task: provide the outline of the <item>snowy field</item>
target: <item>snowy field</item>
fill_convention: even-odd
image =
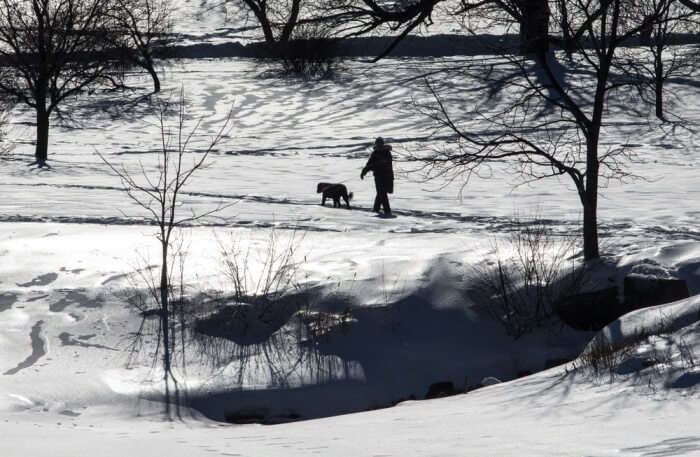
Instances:
[[[700,370],[688,366],[688,350],[700,359],[700,301],[695,298],[627,315],[605,331],[616,342],[663,323],[669,330],[637,347],[638,360],[661,349],[668,357],[656,365],[603,376],[569,363],[542,371],[549,363],[576,358],[595,334],[550,327],[515,341],[471,299],[470,286],[475,266],[495,260],[494,240],[508,238],[514,217],[544,217],[557,234],[577,231],[581,210],[571,183],[555,178],[524,186],[498,166],[466,183],[423,182],[399,159],[395,193],[390,198],[396,218],[380,218],[370,211],[374,195],[372,179],[359,180],[374,137],[381,135],[394,145],[396,157],[430,147],[431,125],[409,106],[423,73],[459,65],[460,59],[387,59],[373,66],[352,60],[335,81],[307,82],[265,76],[265,68],[248,59],[169,61],[164,74],[165,97],[185,89],[189,126],[203,120],[196,140],[207,140],[233,109],[233,128],[186,190],[183,208],[201,211],[232,203],[218,215],[185,230],[186,282],[199,291],[229,293],[232,285],[223,277],[219,243],[233,239],[264,253],[270,233],[296,244],[299,283],[314,292],[311,308],[334,318],[348,313],[348,326],[338,325],[316,346],[290,351],[277,348],[294,325],[282,323],[269,341],[249,345],[245,362],[223,349],[216,363],[192,355],[184,379],[189,398],[182,420],[164,422],[158,375],[146,356],[129,365],[129,346],[141,320],[125,303],[133,271],[157,264],[158,246],[142,210],[128,200],[118,180],[96,153],[131,170],[152,170],[160,136],[151,104],[137,97],[149,90],[149,79],[133,76],[134,94],[81,97],[69,101],[70,120],[52,126],[48,169],[28,168],[33,156],[31,113],[17,107],[6,131],[13,148],[0,162],[0,456],[152,455],[325,456],[700,456]],[[650,118],[618,115],[606,130],[603,145],[628,144],[638,155],[633,171],[644,178],[630,183],[611,182],[603,191],[599,217],[605,262],[601,281],[620,281],[628,270],[686,279],[692,296],[700,291],[700,252],[697,125],[697,87],[686,80],[671,82],[671,106],[693,122],[660,124]],[[342,182],[355,193],[352,210],[321,207],[316,182]],[[514,380],[443,399],[421,401],[431,383],[449,381],[460,391],[478,385],[485,377]],[[313,419],[277,425],[229,425],[223,421],[233,412],[278,422]],[[197,41],[221,26],[194,18],[184,26]],[[469,88],[469,81],[453,79],[454,92]],[[400,402],[397,407],[366,411]]]

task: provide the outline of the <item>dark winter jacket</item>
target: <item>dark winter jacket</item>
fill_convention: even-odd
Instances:
[[[375,146],[366,165],[363,169],[361,175],[364,176],[367,172],[372,171],[377,185],[385,189],[387,193],[392,193],[394,177],[392,165],[391,145],[386,144],[379,147]]]

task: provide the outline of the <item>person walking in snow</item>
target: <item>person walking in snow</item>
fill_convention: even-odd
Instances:
[[[367,163],[361,172],[361,180],[371,170],[374,176],[376,195],[373,208],[373,212],[379,212],[382,206],[385,216],[391,216],[391,210],[388,198],[388,194],[393,193],[393,185],[394,177],[392,165],[391,145],[385,143],[383,137],[378,137],[375,141],[373,150]]]

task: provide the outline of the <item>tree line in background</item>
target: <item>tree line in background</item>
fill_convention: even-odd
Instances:
[[[473,58],[458,69],[467,78],[478,79],[502,95],[499,107],[464,108],[442,85],[439,77],[425,77],[426,97],[413,106],[450,134],[442,149],[410,154],[408,159],[419,164],[430,178],[470,175],[493,162],[509,162],[526,181],[567,175],[574,184],[582,206],[584,259],[599,258],[598,227],[598,200],[601,181],[634,177],[632,152],[622,146],[600,151],[601,140],[606,134],[606,118],[624,109],[611,103],[612,96],[631,88],[643,102],[653,105],[656,117],[665,120],[664,84],[669,78],[690,76],[697,67],[698,49],[674,45],[679,36],[697,36],[700,1],[688,0],[226,0],[254,22],[272,57],[286,61],[293,72],[304,72],[312,60],[312,71],[329,70],[321,63],[334,52],[329,44],[354,37],[388,33],[394,37],[374,60],[388,56],[404,38],[431,25],[438,9],[441,17],[457,19],[469,33],[498,33],[517,31],[518,48],[492,49],[503,58],[495,63]],[[168,0],[0,0],[0,90],[8,100],[25,104],[36,111],[36,164],[43,166],[47,161],[50,117],[60,111],[63,100],[92,86],[125,89],[125,69],[141,66],[152,77],[154,92],[161,90],[155,63],[172,41],[172,7]],[[463,122],[464,116],[480,120],[478,125]]]

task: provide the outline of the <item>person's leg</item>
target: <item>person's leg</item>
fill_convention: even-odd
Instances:
[[[381,196],[381,205],[383,206],[384,212],[387,216],[391,214],[391,209],[389,204],[388,195],[386,192],[383,192]]]
[[[381,181],[375,176],[374,178],[376,194],[373,209],[374,212],[379,212],[381,203],[382,202],[381,195],[383,191]]]

